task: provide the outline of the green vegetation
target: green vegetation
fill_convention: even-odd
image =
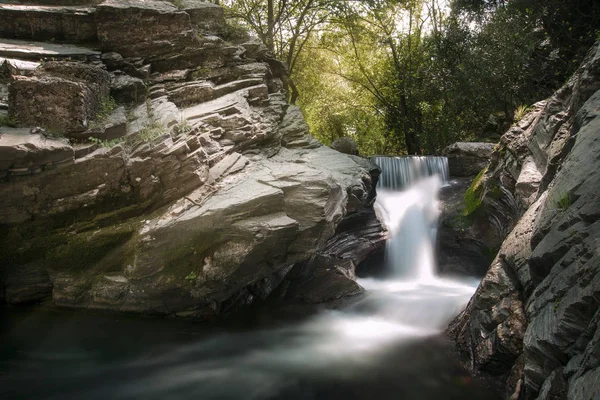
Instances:
[[[531,108],[525,105],[521,105],[516,108],[516,109],[514,113],[514,123],[517,123],[521,121],[531,110]]]
[[[571,197],[569,193],[567,192],[558,192],[558,197],[554,199],[554,205],[556,209],[563,211],[567,209],[571,206]]]
[[[224,30],[221,34],[225,40],[233,42],[240,41],[244,41],[249,39],[248,29],[245,26],[234,19],[227,19],[225,27],[224,25]]]
[[[104,140],[93,137],[89,137],[88,140],[93,143],[95,143],[101,147],[110,148],[114,147],[118,144],[123,142],[123,139],[120,138],[111,140]]]
[[[192,283],[199,277],[195,271],[191,271],[185,278],[185,280],[190,281]]]
[[[522,104],[532,104],[547,97],[562,85],[578,66],[600,32],[600,2],[593,0],[450,0],[448,4],[439,0],[341,2],[333,0],[224,0],[230,19],[251,29],[277,58],[288,63],[292,79],[287,85],[293,99],[297,98],[313,134],[326,144],[344,135],[356,139],[362,154],[436,154],[449,143],[459,140],[495,141],[514,121],[520,120],[528,109]]]
[[[0,115],[0,126],[4,126],[13,127],[13,128],[17,127],[17,122],[12,119],[7,115]]]
[[[479,209],[482,203],[483,186],[482,185],[484,177],[487,171],[487,166],[478,174],[466,192],[464,196],[465,210],[464,208],[463,215],[465,216],[469,216]]]
[[[166,127],[162,124],[158,122],[154,121],[148,125],[136,134],[126,137],[125,142],[126,146],[132,148],[140,144],[150,142],[167,133]]]
[[[108,96],[101,99],[98,110],[96,114],[95,121],[98,123],[102,123],[106,121],[112,112],[116,109],[118,105],[115,99],[110,96]]]
[[[186,135],[190,133],[193,129],[193,128],[185,118],[181,117],[180,118],[178,122],[178,123],[174,125],[171,129],[174,135],[178,136],[181,135]]]
[[[183,1],[184,0],[172,0],[173,5],[180,9],[180,10],[185,9],[185,5]]]

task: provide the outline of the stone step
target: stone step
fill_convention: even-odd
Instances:
[[[95,8],[82,6],[11,4],[2,3],[0,7],[0,38],[53,41],[67,43],[92,43],[97,41],[97,33],[95,19]]]
[[[37,63],[41,60],[58,60],[67,59],[85,61],[90,61],[99,60],[100,56],[100,52],[87,48],[71,45],[58,44],[38,42],[10,39],[0,39],[0,58],[32,61]]]
[[[9,71],[10,75],[31,75],[36,68],[40,65],[41,62],[20,60],[21,59],[5,58],[0,56],[0,70],[5,69]]]

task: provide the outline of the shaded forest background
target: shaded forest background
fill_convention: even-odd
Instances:
[[[287,62],[291,75],[289,85],[290,99],[301,107],[310,126],[312,134],[326,144],[344,136],[350,136],[358,143],[361,154],[438,154],[447,144],[460,140],[497,141],[502,132],[525,114],[532,104],[547,97],[565,82],[578,66],[591,45],[600,38],[600,3],[596,0],[379,0],[350,1],[331,0],[225,0],[220,3],[227,8],[232,34],[240,34],[240,26],[251,29],[278,59]]]

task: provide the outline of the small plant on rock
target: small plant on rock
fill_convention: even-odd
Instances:
[[[88,139],[89,141],[98,145],[101,147],[107,148],[111,148],[122,142],[124,140],[117,138],[118,139],[108,140],[104,140],[93,137],[89,137]]]
[[[186,119],[181,116],[177,124],[175,124],[172,128],[172,133],[177,136],[182,135],[186,135],[190,133],[193,129],[193,128]]]
[[[194,282],[198,277],[197,273],[195,271],[191,271],[184,279],[187,281]]]
[[[466,192],[464,196],[464,203],[465,207],[463,211],[464,217],[469,216],[475,212],[482,204],[482,195],[483,185],[482,187],[483,180],[488,168],[486,167],[479,173],[470,186]]]
[[[109,117],[112,112],[118,105],[115,99],[110,96],[106,96],[100,100],[99,109],[96,115],[95,120],[99,122],[103,122]]]
[[[517,123],[523,119],[530,111],[530,107],[529,107],[525,105],[519,105],[515,111],[514,116],[514,123]]]
[[[569,208],[571,204],[571,198],[568,192],[559,192],[558,194],[558,198],[556,198],[554,204],[555,204],[555,208],[560,210],[563,211]]]

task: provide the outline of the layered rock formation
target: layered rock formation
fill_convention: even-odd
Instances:
[[[484,208],[487,215],[497,215],[498,232],[510,229],[510,233],[503,243],[488,272],[467,308],[451,325],[449,333],[456,340],[458,347],[469,359],[472,370],[506,377],[509,399],[551,399],[590,400],[600,398],[600,224],[600,167],[600,43],[597,43],[573,78],[546,102],[537,104],[527,117],[508,131],[495,151],[492,160],[474,190],[477,208]]]
[[[221,7],[200,1],[184,0],[177,7],[167,1],[106,1],[79,11],[80,6],[0,5],[0,18],[16,18],[11,24],[2,26],[0,44],[0,93],[8,92],[8,126],[0,126],[0,260],[3,298],[11,305],[51,298],[56,305],[205,318],[223,314],[272,295],[319,302],[362,291],[352,279],[354,270],[364,257],[383,246],[384,234],[376,219],[363,227],[351,222],[369,214],[379,170],[367,161],[326,148],[311,137],[299,109],[286,103],[286,67],[275,60],[254,40],[231,42]],[[41,37],[62,44],[30,42]],[[28,31],[18,21],[24,18],[32,25]],[[369,235],[357,234],[357,230],[368,229]],[[63,24],[49,24],[54,18]]]

